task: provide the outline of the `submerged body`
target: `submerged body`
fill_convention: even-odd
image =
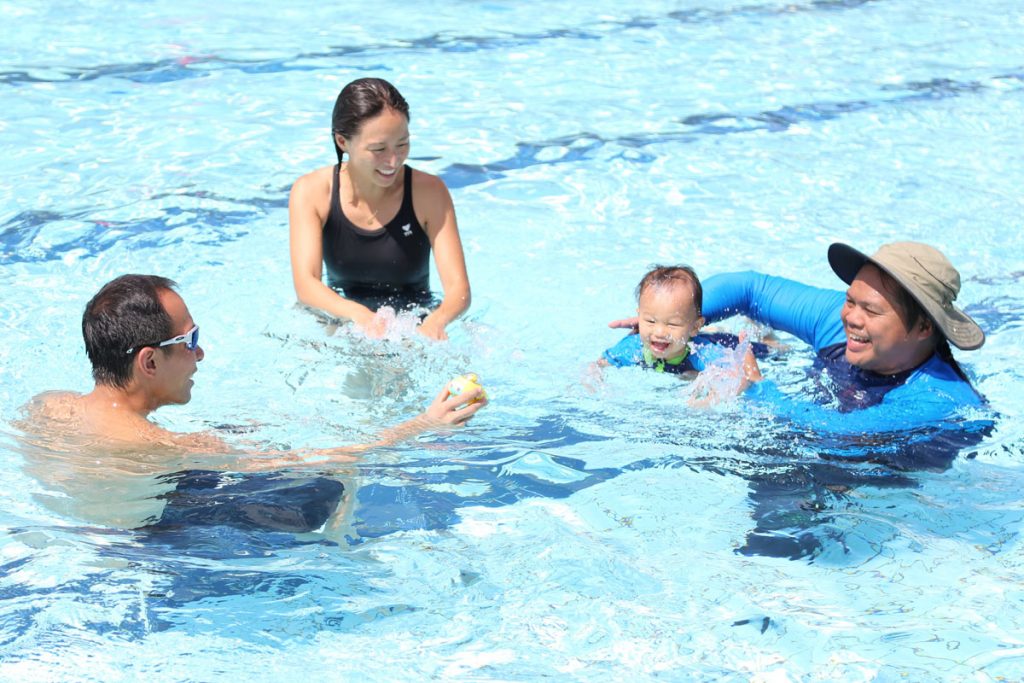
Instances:
[[[237,508],[239,513],[223,518],[244,524],[255,521],[279,530],[310,531],[323,525],[327,515],[334,515],[344,487],[339,483],[303,476],[302,489],[327,498],[312,506],[317,514],[307,514],[310,508],[301,496],[276,495],[262,502],[252,486],[244,491],[256,497],[225,507],[224,497],[209,498],[208,491],[221,489],[240,478],[253,483],[270,483],[275,491],[291,474],[257,476],[247,473],[328,468],[332,473],[370,448],[393,443],[434,426],[461,424],[487,403],[476,389],[454,398],[443,388],[426,412],[382,432],[376,443],[299,451],[266,449],[258,445],[234,446],[212,432],[178,433],[167,430],[151,420],[151,414],[163,406],[190,402],[198,365],[206,355],[199,343],[199,329],[172,281],[158,276],[124,275],[105,284],[86,306],[81,323],[86,350],[93,367],[94,388],[90,393],[46,392],[29,401],[18,426],[28,469],[54,495],[50,498],[75,512],[74,516],[93,523],[128,528],[159,524],[168,499],[208,501],[224,510]],[[193,489],[205,492],[199,496],[182,495]],[[200,483],[186,474],[200,472]],[[219,475],[208,470],[242,473]]]
[[[637,287],[637,330],[606,351],[598,362],[598,366],[607,365],[621,367],[634,365],[665,373],[695,376],[714,364],[721,377],[713,379],[707,374],[690,397],[691,404],[709,404],[743,391],[753,382],[760,381],[761,377],[754,354],[748,346],[744,348],[740,357],[728,354],[720,344],[721,336],[696,335],[705,322],[703,315],[703,288],[695,272],[688,265],[655,266],[644,275]]]
[[[816,557],[830,546],[845,547],[846,539],[833,523],[834,509],[846,507],[845,492],[858,486],[913,487],[918,483],[903,472],[947,469],[957,457],[969,457],[995,425],[983,398],[971,385],[950,355],[944,341],[937,344],[933,336],[938,325],[932,320],[908,321],[886,296],[888,291],[877,268],[864,264],[845,292],[816,288],[795,281],[754,272],[729,273],[711,277],[705,283],[705,314],[710,321],[741,314],[797,337],[811,346],[816,356],[809,371],[810,396],[785,393],[771,382],[761,382],[750,394],[776,418],[791,422],[816,457],[810,460],[793,460],[788,451],[779,452],[778,464],[748,476],[755,526],[737,552],[741,554],[796,558]]]
[[[36,498],[67,519],[90,525],[127,529],[151,529],[190,524],[215,525],[299,533],[322,529],[329,534],[349,528],[352,496],[351,474],[339,462],[329,468],[332,475],[241,471],[281,466],[277,456],[259,462],[211,434],[172,434],[147,420],[114,423],[81,395],[65,392],[50,392],[36,397],[24,409],[24,418],[17,423],[26,471],[43,486]],[[114,431],[97,437],[97,426],[115,425]]]

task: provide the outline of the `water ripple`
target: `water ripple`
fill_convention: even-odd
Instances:
[[[746,114],[725,112],[688,115],[677,121],[687,128],[682,130],[642,132],[610,137],[588,132],[533,142],[518,142],[513,156],[479,165],[458,163],[450,165],[439,173],[450,188],[458,188],[502,178],[507,172],[537,166],[575,162],[589,159],[604,146],[610,144],[635,152],[619,156],[644,163],[652,161],[655,156],[635,153],[637,149],[656,144],[697,141],[702,136],[716,136],[759,131],[785,132],[801,124],[835,119],[845,115],[902,104],[934,101],[993,90],[993,84],[1000,83],[1005,91],[1007,83],[1016,89],[1024,88],[1024,71],[996,75],[989,79],[963,82],[942,78],[881,87],[883,91],[901,91],[897,97],[833,102],[817,102],[789,105],[777,109]],[[566,150],[558,155],[552,155],[547,151],[553,148]]]
[[[96,256],[121,240],[130,239],[134,248],[163,247],[183,241],[187,237],[171,237],[169,233],[187,224],[190,228],[189,242],[214,245],[235,241],[249,232],[240,228],[271,211],[287,207],[287,188],[278,197],[226,198],[211,192],[199,191],[157,194],[149,199],[156,200],[172,197],[189,197],[205,201],[228,202],[245,208],[230,210],[205,207],[189,208],[174,206],[164,208],[160,216],[132,221],[103,219],[95,215],[108,209],[79,210],[63,213],[47,210],[30,210],[19,213],[0,226],[0,264],[43,262],[62,259],[69,255]],[[53,240],[43,234],[47,227],[64,222],[80,223],[81,228],[69,232],[67,239]]]
[[[652,145],[695,142],[703,136],[718,136],[762,131],[780,133],[803,124],[836,119],[843,116],[885,107],[934,101],[990,91],[998,84],[1003,91],[1008,84],[1017,90],[1024,86],[1024,70],[997,74],[987,79],[967,81],[942,78],[883,86],[885,92],[899,92],[898,96],[833,102],[815,102],[787,105],[776,109],[750,113],[725,112],[693,114],[677,119],[683,128],[679,130],[633,132],[616,136],[607,136],[587,131],[545,140],[517,142],[513,156],[480,164],[454,163],[442,169],[439,174],[450,188],[456,189],[504,178],[511,172],[533,167],[588,161],[609,145],[622,148],[616,157],[640,163],[649,163],[658,157],[638,150]],[[204,191],[166,193],[152,197],[187,196],[206,201],[213,200],[239,204],[250,209],[234,211],[206,208],[194,209],[168,208],[162,216],[141,221],[112,221],[86,217],[91,213],[84,210],[62,213],[46,210],[23,211],[0,226],[0,263],[38,262],[59,259],[72,252],[92,256],[102,253],[115,240],[127,235],[137,238],[136,247],[155,247],[180,242],[176,239],[168,240],[166,233],[188,220],[191,224],[205,228],[201,243],[221,243],[237,239],[247,232],[235,229],[264,214],[287,206],[287,188],[281,188],[278,197],[226,198]],[[41,247],[41,233],[46,226],[63,221],[84,221],[88,228],[74,239]]]
[[[210,71],[220,69],[235,69],[247,73],[271,73],[313,70],[317,67],[289,64],[294,59],[308,58],[316,55],[300,55],[293,58],[282,58],[267,60],[246,60],[228,59],[212,56],[169,58],[155,61],[76,68],[60,66],[35,66],[36,71],[22,70],[0,71],[0,85],[18,86],[27,84],[48,83],[85,82],[106,78],[119,78],[142,84],[157,84],[202,77]],[[366,67],[367,71],[387,68],[380,65]],[[39,73],[55,72],[54,77]]]
[[[257,60],[230,59],[211,55],[189,56],[126,64],[114,64],[80,68],[38,65],[35,70],[19,69],[0,71],[0,85],[15,86],[34,83],[89,81],[105,78],[121,78],[137,83],[162,83],[199,77],[212,70],[234,69],[247,73],[275,73],[289,71],[311,71],[322,67],[295,63],[319,60],[330,60],[368,54],[392,54],[398,51],[464,53],[523,47],[554,39],[581,41],[600,40],[606,36],[629,30],[653,30],[670,22],[698,25],[721,23],[734,20],[737,16],[758,17],[788,16],[797,13],[854,9],[878,0],[815,0],[805,5],[789,4],[781,7],[772,5],[751,5],[719,10],[700,8],[670,12],[660,17],[637,16],[625,19],[604,19],[594,23],[592,28],[558,28],[538,32],[506,33],[499,35],[459,35],[441,31],[424,37],[358,46],[336,46],[328,50],[300,53],[291,56]],[[386,63],[354,67],[366,71],[390,71]],[[57,72],[55,76],[46,76],[45,72]]]

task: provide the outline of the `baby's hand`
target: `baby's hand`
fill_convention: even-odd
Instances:
[[[429,315],[417,328],[418,333],[430,339],[438,341],[444,341],[448,339],[444,326],[437,322],[431,320]]]
[[[746,385],[741,388],[740,393],[752,382],[759,382],[763,380],[763,376],[760,371],[759,366],[751,348],[748,347],[744,356],[742,365],[744,377],[747,381]]]
[[[721,359],[705,368],[694,381],[692,391],[688,401],[690,405],[704,407],[725,401],[742,393],[753,383],[763,379],[749,343],[747,342],[745,333],[741,333],[738,345],[734,351],[727,352]]]
[[[583,371],[580,383],[589,393],[596,393],[603,387],[604,381],[604,377],[603,368],[607,366],[608,362],[602,358],[595,362],[589,363]]]

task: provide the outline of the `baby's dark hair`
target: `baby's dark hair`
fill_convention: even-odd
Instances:
[[[684,265],[665,266],[655,265],[647,272],[638,285],[635,292],[637,300],[649,287],[662,287],[679,282],[690,287],[693,295],[693,300],[698,316],[702,316],[703,290],[700,281],[695,272],[691,267]]]

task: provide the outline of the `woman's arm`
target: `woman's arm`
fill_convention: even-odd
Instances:
[[[293,283],[299,301],[306,305],[323,311],[338,318],[350,319],[367,332],[373,328],[375,313],[367,307],[343,297],[322,282],[323,255],[323,227],[329,210],[331,166],[303,176],[296,181],[291,190],[289,202],[290,249]]]
[[[426,317],[418,329],[420,333],[430,338],[442,340],[447,338],[445,327],[467,309],[471,302],[471,291],[453,203],[449,191],[440,178],[421,172],[414,172],[412,181],[414,185],[414,203],[424,208],[422,223],[429,239],[444,293],[442,304]]]

